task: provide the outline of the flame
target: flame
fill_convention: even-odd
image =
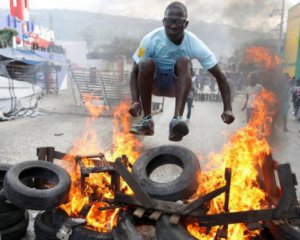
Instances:
[[[80,167],[76,162],[76,157],[70,156],[85,156],[99,153],[103,153],[107,161],[112,162],[118,157],[125,154],[132,165],[140,153],[142,145],[141,142],[129,133],[130,123],[130,117],[128,116],[129,102],[121,103],[118,108],[114,111],[113,124],[113,133],[112,140],[113,150],[105,152],[102,148],[94,128],[95,124],[95,119],[103,114],[105,107],[99,107],[94,105],[92,100],[97,98],[85,95],[85,105],[90,113],[90,117],[86,119],[84,127],[83,136],[75,141],[74,145],[65,159],[59,162],[61,166],[68,170],[72,180],[71,188],[69,196],[69,201],[65,204],[60,205],[60,208],[64,210],[69,216],[76,217],[80,216],[84,217],[84,212],[88,210],[86,217],[88,227],[101,232],[109,232],[117,223],[119,209],[99,210],[99,208],[109,205],[103,202],[104,199],[110,199],[114,197],[114,193],[110,187],[111,179],[109,173],[93,173],[84,178],[81,175]],[[95,166],[96,162],[84,157],[81,161],[86,168]],[[128,194],[132,194],[131,190],[121,178],[121,189]]]
[[[99,208],[108,206],[108,204],[102,202],[98,202],[92,205],[92,207],[86,218],[87,222],[87,225],[92,227],[92,229],[96,227],[97,230],[101,232],[108,232],[112,230],[112,227],[116,226],[118,218],[117,213],[118,215],[118,210],[111,209],[107,210],[99,210]]]
[[[108,111],[108,107],[104,105],[98,105],[94,104],[95,100],[96,102],[100,102],[100,101],[99,97],[88,94],[83,94],[83,101],[85,106],[89,112],[92,117],[97,118],[95,117],[100,117],[107,109]]]
[[[244,63],[247,64],[260,64],[265,69],[273,69],[277,67],[281,64],[282,61],[280,57],[273,53],[272,52],[269,48],[257,46],[253,46],[245,50],[244,57]]]
[[[258,181],[259,167],[264,157],[271,152],[271,148],[268,143],[268,138],[272,121],[274,114],[273,107],[276,101],[274,94],[268,91],[263,91],[257,98],[254,104],[256,110],[252,116],[248,124],[233,135],[220,153],[210,155],[210,163],[205,171],[198,176],[200,184],[195,197],[205,194],[225,185],[224,173],[226,168],[231,168],[232,172],[229,207],[230,212],[264,209],[267,205],[265,200],[266,194],[260,188]],[[251,239],[259,232],[255,231],[249,232],[244,224],[236,224],[228,226],[228,239],[234,240]],[[214,227],[208,235],[196,222],[188,224],[187,229],[192,235],[199,239],[214,239],[214,238],[219,227]],[[216,214],[224,212],[224,193],[210,202],[209,210],[208,214]]]
[[[112,159],[115,159],[123,155],[127,156],[130,163],[133,164],[137,158],[140,154],[142,146],[142,143],[133,135],[129,133],[131,127],[131,123],[129,114],[127,114],[130,104],[129,102],[124,102],[119,105],[118,110],[114,112],[113,120],[113,152],[108,152],[106,156]]]

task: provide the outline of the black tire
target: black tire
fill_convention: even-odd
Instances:
[[[40,210],[52,209],[66,200],[70,189],[71,181],[69,174],[62,168],[52,163],[41,161],[28,161],[17,164],[10,168],[5,177],[4,182],[4,192],[9,201],[17,206],[25,209]],[[37,182],[41,180],[48,183],[49,188],[45,189],[31,187],[28,180],[32,180]]]
[[[0,231],[4,229],[7,229],[13,226],[24,218],[24,216],[25,210],[19,208],[13,211],[1,212],[0,213]]]
[[[299,226],[292,225],[292,224],[286,221],[285,223],[281,223],[275,224],[272,220],[269,225],[270,231],[276,240],[300,240],[300,230]]]
[[[88,240],[114,240],[114,239],[111,233],[102,233],[88,229],[82,226],[79,226],[75,228],[74,227],[72,235],[70,236],[69,240],[83,240],[81,239]]]
[[[27,211],[26,210],[23,219],[16,224],[12,227],[4,230],[0,230],[1,238],[3,240],[18,240],[22,238],[26,233],[29,222],[29,215]]]
[[[150,149],[145,152],[138,158],[133,167],[132,172],[133,175],[138,181],[144,189],[150,196],[154,198],[163,200],[174,201],[186,199],[190,197],[196,190],[198,186],[197,174],[200,170],[200,165],[196,155],[193,152],[186,148],[181,146],[166,145]],[[165,164],[175,164],[181,167],[183,170],[181,174],[178,178],[173,181],[165,183],[159,183],[152,181],[149,177],[150,173],[156,168]]]
[[[7,200],[3,190],[4,189],[0,190],[0,206],[1,208],[1,204],[2,206],[5,202]]]
[[[36,237],[36,240],[58,240],[56,234],[66,220],[68,215],[60,211],[45,211],[47,212],[40,213],[36,216],[34,224],[34,228]],[[88,229],[83,226],[78,226],[73,228],[71,236],[70,235],[69,240],[83,240],[81,239],[88,240],[113,240],[112,233],[101,233],[94,231]]]
[[[0,214],[8,212],[13,212],[19,210],[20,208],[10,203],[6,202],[5,202],[1,204],[0,207]]]
[[[56,236],[56,234],[65,220],[67,219],[67,215],[65,213],[58,211],[54,210],[56,211],[48,211],[39,213],[35,218],[34,225],[34,229],[36,237],[36,240],[59,240]],[[55,216],[55,219],[52,218]]]
[[[157,238],[157,240],[197,240],[194,237],[179,224],[175,224],[175,225],[169,223],[169,217],[164,215],[160,217],[160,219],[156,222],[155,226]]]
[[[0,191],[3,187],[3,183],[6,172],[12,167],[12,165],[3,163],[1,163],[0,166]]]

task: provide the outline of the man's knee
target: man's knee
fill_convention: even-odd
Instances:
[[[148,58],[144,60],[139,63],[139,72],[143,74],[154,74],[155,69],[155,65],[154,61],[150,58]]]
[[[191,59],[185,57],[182,57],[178,58],[175,65],[175,69],[177,73],[181,73],[182,72],[186,73],[187,72],[191,72],[192,65],[191,60]]]

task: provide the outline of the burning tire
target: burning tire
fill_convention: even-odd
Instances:
[[[200,164],[195,154],[185,147],[179,146],[166,145],[150,149],[140,156],[135,163],[132,170],[133,176],[139,181],[146,192],[154,198],[164,200],[174,201],[186,199],[192,195],[196,190],[198,186],[197,178],[197,174],[200,170]],[[179,177],[172,181],[161,183],[155,182],[150,179],[150,175],[156,168],[167,164],[178,165],[183,170]]]
[[[8,164],[0,164],[0,191],[3,187],[3,183],[6,172],[10,169],[8,168],[11,168],[12,165]]]
[[[23,213],[23,218],[17,223],[12,226],[12,227],[2,230],[0,230],[1,238],[3,240],[18,240],[22,238],[26,233],[29,222],[29,215],[27,211],[26,210],[24,215]]]
[[[62,212],[58,211],[45,211],[47,212],[40,213],[36,216],[34,224],[34,228],[36,236],[36,240],[59,240],[56,236],[57,233],[62,226],[62,225],[68,218],[66,214]],[[112,233],[101,233],[94,231],[88,229],[81,225],[72,229],[72,233],[69,238],[69,240],[83,240],[81,239],[88,240],[113,240]]]
[[[51,163],[42,161],[27,161],[15,165],[9,169],[5,176],[4,183],[4,192],[9,201],[18,206],[25,209],[42,210],[50,209],[55,207],[62,203],[67,198],[71,183],[70,177],[64,169]],[[38,185],[34,184],[41,182],[44,184]]]
[[[279,222],[277,223],[273,221],[271,222],[270,223],[270,230],[272,234],[276,240],[283,240],[287,239],[294,240],[300,240],[300,229],[298,225],[293,225],[287,221],[283,222]]]

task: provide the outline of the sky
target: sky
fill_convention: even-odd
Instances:
[[[187,5],[189,13],[189,20],[203,20],[209,22],[214,22],[228,24],[244,28],[267,28],[276,27],[276,22],[280,19],[279,12],[283,0],[198,0],[179,0]],[[160,20],[163,16],[164,8],[173,0],[87,0],[83,1],[65,0],[28,0],[30,9],[67,9],[80,10],[118,15],[127,16],[138,18],[155,19]],[[300,0],[286,0],[286,17],[288,8],[300,2]],[[9,0],[0,0],[0,8],[9,8]],[[272,17],[268,16],[273,12]]]

